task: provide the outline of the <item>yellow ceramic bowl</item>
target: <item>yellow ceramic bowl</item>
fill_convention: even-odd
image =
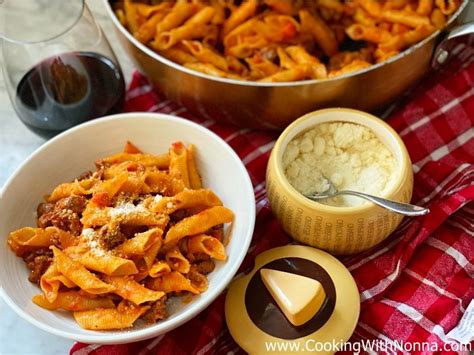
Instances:
[[[370,128],[377,136],[392,152],[397,162],[394,182],[383,197],[402,202],[409,202],[412,196],[413,184],[413,175],[411,163],[406,147],[399,136],[388,124],[374,116],[361,111],[341,108],[333,108],[312,112],[300,118],[287,127],[276,142],[269,161],[266,181],[269,200],[273,211],[287,233],[300,242],[329,251],[334,254],[352,254],[368,249],[385,239],[401,222],[402,216],[370,203],[354,207],[334,207],[309,200],[296,190],[289,182],[284,174],[282,163],[282,156],[289,142],[296,136],[321,123],[338,121],[355,123]]]

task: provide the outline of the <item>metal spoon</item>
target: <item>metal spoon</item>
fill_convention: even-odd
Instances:
[[[315,201],[332,197],[339,195],[350,195],[359,197],[365,199],[394,212],[404,215],[409,216],[416,216],[425,215],[431,211],[427,208],[410,204],[402,203],[382,198],[368,194],[360,192],[349,190],[338,191],[334,184],[330,180],[326,178],[328,182],[329,186],[328,190],[320,193],[316,193],[309,195],[304,195],[308,198]]]

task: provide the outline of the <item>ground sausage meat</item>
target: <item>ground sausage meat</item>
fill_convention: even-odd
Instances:
[[[86,197],[73,195],[68,197],[61,199],[57,201],[55,206],[55,210],[59,210],[59,209],[63,210],[66,209],[76,213],[81,214],[85,208],[87,203],[87,199],[85,198]]]
[[[155,323],[159,320],[165,319],[167,317],[166,304],[166,295],[159,300],[152,304],[150,309],[142,316],[142,319],[146,321],[148,323]]]
[[[202,253],[195,253],[197,254],[192,254],[192,260],[197,262],[198,261],[206,261],[211,259],[211,258],[208,254]]]
[[[47,248],[42,248],[33,251],[24,256],[23,259],[28,267],[31,271],[31,272],[28,278],[30,282],[39,283],[41,277],[50,265],[52,263],[52,259],[53,255],[52,251]]]
[[[79,181],[81,181],[92,177],[93,176],[93,172],[91,171],[86,171],[84,172],[80,175],[77,177],[78,182]]]
[[[220,241],[222,241],[224,236],[224,228],[223,224],[219,224],[219,225],[213,227],[208,231],[205,233],[219,240]]]
[[[44,202],[42,203],[40,203],[37,208],[37,216],[38,218],[45,214],[53,211],[55,206],[55,204],[54,203]]]
[[[213,260],[205,260],[196,263],[192,265],[195,266],[195,270],[201,274],[205,274],[204,275],[211,273],[214,270],[215,266],[215,264]]]
[[[81,215],[87,203],[87,199],[82,196],[73,196],[75,195],[58,200],[51,211],[51,205],[40,204],[38,207],[38,215],[39,217],[37,223],[39,228],[45,228],[50,226],[54,226],[63,230],[70,232],[74,235],[79,236],[82,231],[82,224],[80,221]]]
[[[99,235],[98,241],[102,248],[107,249],[105,250],[110,250],[121,244],[127,240],[127,236],[120,230],[120,225],[116,224],[117,225],[106,225],[100,228],[98,235]]]

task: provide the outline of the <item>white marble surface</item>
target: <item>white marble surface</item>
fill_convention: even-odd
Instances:
[[[40,330],[19,317],[4,302],[0,297],[0,355],[21,354],[45,354],[52,355],[67,354],[74,341],[55,336]],[[43,139],[30,132],[19,120],[10,103],[1,71],[0,72],[0,186],[3,186],[6,180],[23,161],[37,148],[44,143]],[[126,79],[129,80],[132,70],[132,65],[116,39],[112,23],[108,18],[101,0],[87,0],[88,5],[111,43],[120,63]]]

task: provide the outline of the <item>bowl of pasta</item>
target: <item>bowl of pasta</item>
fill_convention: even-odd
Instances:
[[[164,333],[184,323],[206,308],[225,288],[236,273],[247,251],[252,237],[255,218],[255,203],[252,185],[244,165],[232,149],[221,139],[209,130],[187,120],[162,114],[132,113],[111,116],[83,124],[65,132],[46,143],[28,158],[6,183],[0,196],[0,234],[4,245],[0,249],[0,293],[8,304],[22,317],[42,329],[57,335],[89,343],[113,344],[142,340]]]
[[[224,0],[143,1],[121,0],[103,0],[121,43],[134,62],[163,94],[203,117],[229,122],[245,127],[281,129],[303,114],[325,107],[345,107],[368,111],[381,109],[398,97],[423,76],[439,53],[434,51],[445,31],[452,29],[469,1],[465,0],[251,0],[242,1]],[[467,31],[456,32],[450,39],[474,32],[472,27]],[[439,63],[446,60],[449,50],[443,50]]]

